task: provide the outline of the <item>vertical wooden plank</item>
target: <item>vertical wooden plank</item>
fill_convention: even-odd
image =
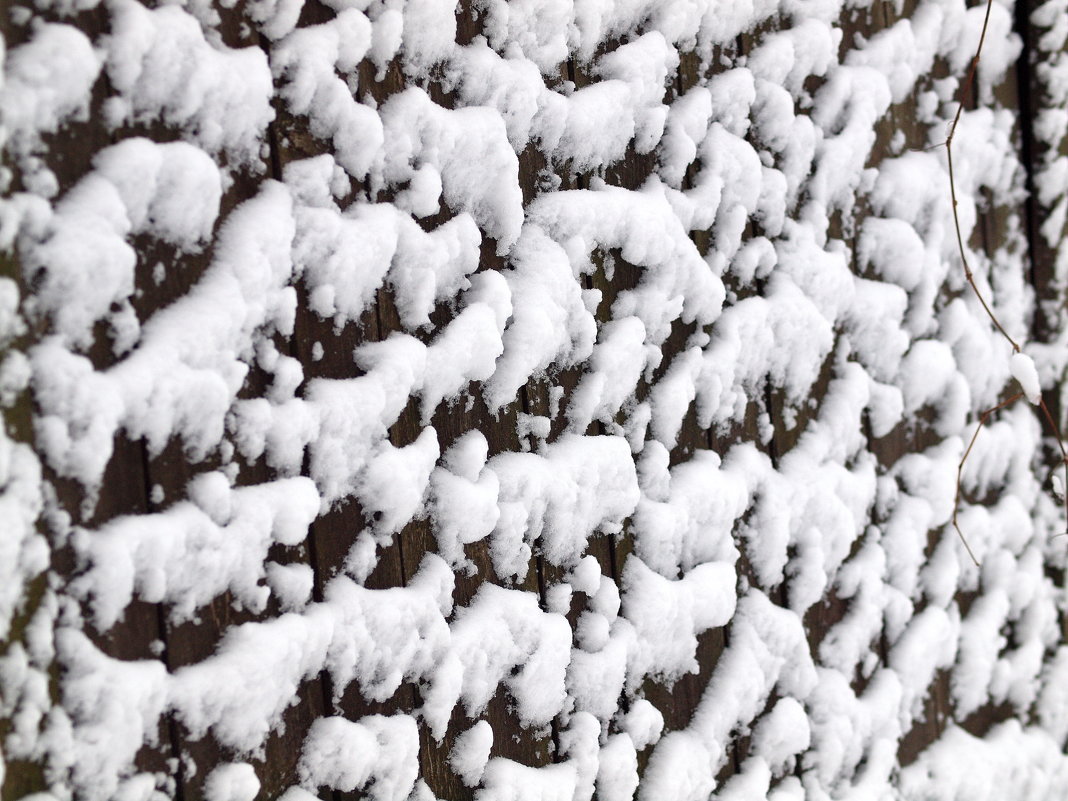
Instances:
[[[11,801],[47,789],[43,766],[30,759],[24,759],[9,752],[0,756],[4,769],[0,781],[0,801]],[[0,660],[9,655],[15,646],[25,647],[28,626],[39,609],[46,592],[48,577],[47,571],[29,580],[24,586],[19,608],[14,609],[6,635],[0,642]],[[31,391],[27,389],[18,393],[10,404],[0,407],[0,423],[3,427],[3,435],[16,443],[33,446],[33,403]],[[27,289],[18,252],[0,252],[0,281],[12,281],[17,288],[20,300],[24,299]],[[33,343],[33,338],[24,333],[8,341],[0,341],[0,364],[11,354],[26,351]],[[5,712],[0,714],[0,744],[4,743],[14,727],[14,721]],[[8,40],[11,35],[11,20],[5,15],[0,22],[0,34]],[[55,684],[56,672],[53,667],[49,690],[53,703],[58,695]],[[6,152],[0,151],[3,158],[0,167],[12,169]],[[11,699],[0,696],[0,702],[10,703]],[[0,486],[0,494],[4,494],[8,487]],[[39,520],[36,525],[39,532],[43,527]]]
[[[77,482],[59,477],[45,464],[44,481],[55,489],[55,505],[70,515],[71,525],[93,528],[119,516],[146,513],[148,506],[144,445],[119,434],[115,437],[113,456],[108,463],[99,496],[89,511],[84,488]],[[87,119],[68,123],[55,132],[45,136],[41,153],[56,179],[60,198],[88,173],[96,153],[122,136],[106,128],[101,107],[111,89],[104,74],[94,84]],[[87,627],[86,633],[94,645],[110,657],[127,660],[155,658],[155,646],[164,638],[159,606],[134,600],[120,622],[104,633]],[[109,19],[104,6],[64,17],[49,9],[38,9],[28,3],[18,2],[23,14],[14,14],[15,6],[5,9],[0,23],[8,49],[29,40],[37,22],[54,21],[75,27],[95,43],[109,30]],[[143,747],[135,759],[135,770],[165,773],[176,746],[169,723],[160,720],[157,747]],[[16,767],[16,771],[7,773],[15,780],[5,780],[2,796],[5,800],[35,789],[45,790],[39,764],[31,770]],[[87,354],[96,369],[104,369],[117,361],[102,323],[96,327],[96,342]],[[75,572],[75,556],[66,544],[53,552],[51,571],[67,578]],[[24,191],[20,167],[5,150],[5,166],[13,169],[13,181],[8,191]],[[48,330],[47,321],[37,320],[29,337],[18,344],[25,349]],[[21,409],[25,434],[29,436],[28,404]],[[181,783],[171,787],[171,792],[181,795]],[[53,685],[54,700],[60,700],[60,689]]]
[[[1042,0],[1019,0],[1014,6],[1016,16],[1014,30],[1022,39],[1023,48],[1016,64],[1015,105],[1005,104],[1019,109],[1018,117],[1021,159],[1025,172],[1026,198],[1024,202],[1024,228],[1030,260],[1031,284],[1035,288],[1037,305],[1030,338],[1037,342],[1050,342],[1055,340],[1063,318],[1063,287],[1058,283],[1056,263],[1062,251],[1068,224],[1062,225],[1059,237],[1054,234],[1054,243],[1041,230],[1047,226],[1059,198],[1055,196],[1050,203],[1040,196],[1038,183],[1043,170],[1057,158],[1068,155],[1068,138],[1056,143],[1046,140],[1036,130],[1037,114],[1055,106],[1056,89],[1043,70],[1043,65],[1051,62],[1056,55],[1039,50],[1039,39],[1049,31],[1033,19],[1034,12],[1043,5]],[[1046,401],[1057,420],[1063,420],[1062,398],[1057,393],[1047,393]]]
[[[307,289],[302,282],[297,285],[298,301],[294,332],[283,351],[301,362],[306,382],[314,378],[351,379],[363,374],[355,364],[353,353],[359,345],[385,340],[391,329],[381,323],[379,309],[385,289],[379,288],[375,303],[365,309],[359,320],[339,325],[333,320],[320,318],[309,306]],[[368,701],[354,681],[339,694],[325,671],[317,678],[303,685],[300,703],[289,711],[300,720],[293,726],[287,722],[285,735],[277,738],[279,755],[289,754],[273,783],[276,793],[296,782],[296,763],[308,729],[319,716],[338,714],[355,721],[367,715],[412,711],[411,695],[403,685],[393,697],[382,702]],[[344,498],[312,522],[303,550],[314,571],[314,599],[321,602],[325,585],[343,571],[346,558],[358,535],[370,525],[365,511],[355,498]],[[275,177],[280,179],[285,166],[293,161],[332,152],[332,145],[309,136],[306,120],[294,118],[276,97],[276,121],[272,127],[271,143]],[[376,566],[363,583],[369,590],[404,586],[407,578],[402,560],[402,534],[397,534],[389,544],[378,549]],[[379,102],[404,86],[396,62],[390,66],[383,81],[376,81],[375,71],[365,63],[360,65],[358,94],[370,94]],[[315,0],[304,3],[298,25],[302,27],[325,23],[334,17],[334,12]],[[367,188],[361,181],[351,180],[353,193],[341,203],[365,203]],[[363,797],[358,792],[329,791],[326,796],[336,800]],[[301,474],[310,475],[307,454]],[[271,768],[273,761],[269,753],[264,767]]]

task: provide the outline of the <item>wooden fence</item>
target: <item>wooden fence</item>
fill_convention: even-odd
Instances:
[[[195,462],[175,436],[157,453],[142,439],[119,429],[94,503],[88,503],[85,485],[42,459],[47,490],[38,527],[50,543],[50,566],[24,587],[23,602],[0,654],[26,639],[28,623],[48,598],[62,597],[68,581],[85,569],[67,532],[79,528],[93,531],[122,516],[153,514],[186,497],[189,480],[227,462],[217,448]],[[966,97],[966,106],[993,105],[1016,112],[1013,140],[1028,195],[984,198],[971,247],[994,260],[1000,251],[1024,246],[1037,308],[1028,336],[1032,342],[1057,342],[1062,290],[1056,278],[1058,250],[1039,230],[1061,198],[1039,194],[1033,180],[1060,150],[1035,132],[1036,113],[1048,106],[1053,91],[1038,66],[1053,57],[1036,44],[1047,30],[1030,19],[1038,3],[1025,0],[1013,12],[1022,49],[992,97]],[[406,683],[386,701],[367,700],[354,682],[337,699],[327,671],[297,686],[296,698],[257,754],[239,754],[219,743],[213,731],[197,738],[172,714],[136,753],[135,770],[168,778],[159,789],[184,801],[205,797],[204,782],[216,765],[242,758],[253,764],[263,798],[275,798],[297,782],[302,746],[314,721],[336,713],[350,720],[418,710],[425,688]],[[119,622],[102,632],[85,627],[97,649],[116,660],[159,660],[170,673],[206,660],[236,625],[275,618],[283,611],[273,594],[262,611],[249,611],[226,592],[178,623],[166,604],[134,598]],[[555,442],[566,432],[568,404],[588,365],[581,363],[534,377],[502,409],[491,412],[476,381],[458,402],[438,404],[431,420],[442,454],[465,432],[482,431],[491,457]],[[793,410],[782,388],[769,383],[749,397],[745,413],[727,427],[701,427],[696,403],[691,400],[670,455],[671,467],[689,462],[702,449],[724,454],[736,443],[752,443],[777,466],[824,408],[821,401],[836,373],[836,349],[830,350],[808,403]],[[356,377],[353,349],[406,330],[392,290],[384,283],[361,318],[341,325],[312,311],[308,288],[299,282],[292,335],[273,334],[276,351],[300,361],[304,381]],[[109,124],[108,98],[119,94],[105,70],[94,83],[88,113],[43,136],[40,156],[54,175],[59,199],[92,170],[94,157],[105,147],[137,135],[168,143],[190,135],[163,119]],[[239,167],[221,197],[220,222],[260,191],[266,178],[281,180],[288,164],[334,150],[305,115],[295,115],[276,91],[261,172]],[[214,250],[189,253],[145,234],[131,235],[138,263],[130,304],[141,322],[188,294],[209,268]],[[953,722],[978,737],[1005,720],[1036,721],[1039,709],[989,700],[964,716],[954,712],[950,667],[939,668],[923,702],[923,713],[899,740],[896,757],[901,769],[911,764]],[[328,580],[342,572],[356,536],[374,522],[358,501],[348,499],[315,518],[302,544],[270,546],[267,557],[280,565],[309,565],[314,574],[313,601],[321,601]],[[868,168],[933,143],[930,90],[961,76],[941,57],[875,124]],[[657,170],[657,151],[638,153],[632,141],[623,160],[581,173],[550,161],[533,142],[517,154],[524,205],[534,200],[549,180],[562,190],[607,185],[638,191]],[[667,684],[647,677],[639,692],[663,715],[665,732],[686,728],[732,635],[732,624],[703,631],[696,650],[697,670]],[[536,768],[564,759],[557,722],[542,730],[521,726],[512,697],[501,687],[482,716],[494,731],[493,754]],[[38,19],[74,26],[97,45],[114,33],[114,8],[106,3],[81,11],[58,4],[24,4],[20,0],[0,15],[9,58],[34,37]],[[490,543],[484,539],[464,549],[475,570],[455,572],[455,608],[467,607],[483,584],[493,582],[536,593],[547,609],[547,592],[570,575],[535,547],[524,579],[514,584],[496,577]],[[719,73],[742,64],[768,35],[791,24],[783,13],[717,47],[709,63],[682,47],[679,67],[666,86],[665,105]],[[426,554],[438,551],[432,519],[414,519],[379,549],[377,564],[363,584],[372,590],[406,586]],[[422,723],[419,730],[419,775],[439,799],[473,798],[477,791],[461,783],[447,758],[457,736],[473,723],[457,704],[446,736],[439,742]],[[904,458],[944,442],[926,406],[879,437],[866,419],[867,449],[885,476]],[[839,60],[932,4],[879,1],[841,10]],[[44,752],[24,755],[8,744],[0,796],[7,801],[69,781]],[[581,277],[583,289],[601,292],[596,321],[608,322],[613,300],[641,281],[642,269],[627,263],[618,249],[594,253],[595,270]],[[218,44],[230,48],[257,47],[270,54],[273,42],[253,24],[263,4],[242,1],[214,7]],[[850,612],[852,602],[834,582],[803,615],[804,630],[814,659],[827,633]],[[405,73],[403,53],[381,71],[366,57],[357,69],[360,98],[379,106],[415,82]],[[861,191],[855,208],[831,214],[826,239],[842,242],[855,275],[867,277],[858,241],[871,204]],[[693,341],[698,324],[672,321],[662,363],[639,380],[633,402],[644,402]],[[635,545],[629,519],[620,535],[595,534],[586,550],[617,585]],[[43,413],[32,384],[4,413],[9,436],[34,443],[34,421]],[[490,4],[465,2],[456,8],[456,42],[467,45],[483,34]],[[417,397],[413,397],[387,434],[392,446],[410,446],[425,429]],[[98,321],[86,354],[97,372],[121,363],[106,325]],[[264,456],[248,460],[237,454],[236,486],[253,486],[279,477]],[[53,330],[54,319],[23,307],[31,326],[7,347],[27,353]],[[339,204],[392,201],[398,188],[354,180]],[[263,398],[275,379],[262,363],[250,358],[239,399]],[[718,783],[740,772],[750,754],[751,731],[735,731]],[[2,274],[17,281],[26,300],[38,291],[15,246],[3,257]],[[578,90],[597,80],[590,63],[574,55],[560,65],[560,77]],[[722,275],[729,303],[763,293],[764,281],[740,281],[729,270]],[[298,28],[330,22],[337,12],[316,0],[300,3]],[[503,271],[510,265],[491,237],[483,233],[479,269]],[[424,85],[433,102],[448,109],[457,103],[456,89],[440,76]],[[8,153],[9,194],[30,190],[25,163]],[[52,699],[61,705],[66,672],[55,662],[49,670]],[[885,632],[870,645],[878,665],[887,665],[893,643]],[[743,549],[735,569],[752,586],[763,586]],[[428,232],[453,218],[457,211],[445,207],[419,222]],[[451,303],[439,303],[431,317],[434,331],[456,317]],[[576,593],[565,616],[574,631],[588,603]],[[954,602],[963,618],[981,592],[957,589]],[[715,248],[715,234],[697,230],[692,237],[702,257]],[[788,581],[767,590],[772,602],[789,607]],[[928,534],[927,557],[952,530],[944,525]],[[858,696],[867,688],[871,670],[848,677]],[[0,735],[10,735],[15,725],[11,706],[0,720]],[[748,220],[742,241],[763,235],[760,221]],[[810,75],[804,85],[809,97],[817,93],[823,79]],[[585,434],[613,433],[604,422],[594,422]],[[537,436],[537,418],[550,418],[548,435]],[[1050,564],[1046,575],[1061,584],[1060,569]],[[334,789],[331,799],[366,797]],[[639,753],[639,774],[649,761],[649,749]],[[808,767],[799,757],[794,772],[800,778]],[[611,38],[599,46],[602,53],[620,44]],[[1004,633],[1010,643],[1016,623],[1009,623]],[[884,524],[873,507],[871,524]],[[693,166],[683,184],[693,186]]]

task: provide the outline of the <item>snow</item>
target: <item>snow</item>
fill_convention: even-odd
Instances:
[[[500,510],[497,504],[500,482],[496,473],[486,467],[488,445],[484,435],[477,431],[471,431],[458,438],[444,455],[443,464],[435,468],[430,477],[430,515],[435,522],[434,530],[439,554],[455,568],[463,567],[472,571],[475,567],[465,556],[464,546],[483,540],[493,532],[500,516]]]
[[[383,149],[382,179],[392,184],[410,181],[421,164],[429,164],[440,173],[443,199],[452,208],[469,213],[484,231],[498,242],[498,253],[506,252],[519,236],[523,216],[521,192],[517,182],[518,160],[509,143],[500,117],[486,108],[472,107],[452,110],[436,105],[423,90],[413,87],[392,96],[379,111],[386,144]]]
[[[525,226],[523,238],[515,245],[511,268],[504,274],[511,295],[529,298],[533,301],[513,307],[511,319],[503,336],[504,350],[486,387],[486,401],[491,410],[513,401],[529,376],[543,371],[551,364],[578,364],[590,354],[596,333],[596,324],[584,303],[565,250],[552,240],[538,226]]]
[[[571,631],[566,619],[557,614],[541,612],[534,594],[483,584],[469,606],[458,611],[456,621],[450,629],[462,671],[461,697],[470,716],[481,714],[499,685],[505,683],[516,702],[517,715],[525,726],[544,726],[562,709],[565,701],[564,678],[570,652]]]
[[[157,514],[117,518],[95,532],[78,531],[73,543],[86,569],[75,581],[71,593],[76,597],[93,597],[94,624],[102,630],[112,627],[134,595],[147,601],[172,603],[171,615],[178,621],[189,616],[227,589],[237,601],[253,609],[262,609],[267,599],[267,589],[261,585],[268,548],[275,543],[293,545],[303,540],[308,527],[319,511],[320,500],[310,480],[299,477],[233,490],[221,472],[199,474],[186,489],[190,497]]]
[[[382,123],[372,109],[354,100],[344,80],[335,73],[335,68],[344,76],[353,71],[371,46],[371,24],[363,14],[354,9],[347,9],[329,22],[291,32],[271,48],[271,69],[276,79],[285,80],[280,95],[293,115],[308,115],[310,130],[313,135],[332,142],[338,163],[355,178],[364,178],[371,168],[376,154],[383,144]]]
[[[978,108],[963,113],[953,148],[963,245],[978,288],[1022,349],[1012,353],[983,311],[960,266],[942,143],[985,8],[934,0],[862,38],[839,24],[855,2],[477,0],[471,20],[434,1],[328,0],[311,26],[294,0],[209,3],[42,3],[13,22],[26,36],[3,51],[0,239],[0,406],[31,419],[0,433],[0,711],[3,759],[42,763],[52,799],[161,798],[186,782],[210,801],[355,793],[378,801],[434,798],[427,749],[480,801],[1056,797],[1065,795],[1068,655],[1061,642],[1064,509],[1046,485],[1040,420],[1025,403],[1001,410],[980,433],[957,482],[958,465],[981,413],[1020,388],[1033,406],[1060,384],[1067,364],[1062,310],[1030,286],[1016,115],[991,100],[1021,52],[1010,4],[995,3],[978,77]],[[1065,254],[1065,0],[1049,0],[1033,9],[1043,107],[1036,118],[1038,237],[1051,252],[1051,296],[1068,286]],[[329,687],[324,714],[292,732],[296,771],[274,787],[262,759],[308,681]],[[200,627],[221,603],[241,612],[241,625],[220,626],[207,657],[165,666],[174,626]],[[143,748],[170,754],[170,736],[217,744],[224,761],[196,766],[184,752],[182,777],[140,772]],[[944,680],[952,720],[909,766],[899,764],[900,742],[929,713],[933,683]],[[140,659],[113,656],[135,601],[154,606],[162,631]],[[114,509],[116,453],[143,451],[145,507]],[[87,124],[104,143],[72,178],[46,144]],[[1014,717],[977,738],[951,722],[1004,703]],[[662,707],[666,689],[704,668],[692,709]],[[554,743],[548,762],[525,764],[510,736]],[[990,198],[1008,213],[1000,234],[982,229]],[[1052,322],[1046,342],[1027,341],[1040,308]],[[106,22],[97,34],[75,27],[89,7]],[[180,482],[159,473],[177,452],[186,460]],[[951,524],[955,515],[980,566],[973,565]],[[187,288],[161,307],[153,293]],[[503,707],[519,732],[499,727]]]
[[[153,743],[157,741],[158,720],[166,705],[166,669],[161,662],[150,660],[128,662],[109,658],[100,652],[83,633],[72,629],[60,629],[56,636],[59,657],[72,666],[64,685],[63,708],[71,728],[66,732],[70,781],[89,797],[100,798],[112,797],[119,785],[120,770],[123,774],[144,742]]]
[[[450,755],[450,765],[466,786],[471,787],[478,786],[487,766],[493,741],[493,732],[491,726],[482,719],[458,737]]]
[[[1010,370],[1030,403],[1037,405],[1041,403],[1041,386],[1035,365],[1031,357],[1023,353],[1015,353],[1010,359]]]
[[[204,792],[206,798],[210,801],[253,801],[256,797],[260,790],[260,783],[255,774],[253,766],[247,763],[226,763],[214,768],[205,781]]]
[[[267,326],[291,331],[296,296],[287,283],[292,273],[290,249],[294,231],[291,200],[278,183],[268,182],[258,196],[249,200],[226,221],[214,250],[215,261],[190,293],[144,322],[135,350],[109,370],[97,373],[86,358],[66,351],[51,337],[31,351],[38,383],[34,390],[44,411],[37,423],[43,449],[59,473],[77,479],[90,488],[98,485],[112,450],[112,439],[121,426],[132,436],[145,438],[152,453],[159,452],[172,436],[181,436],[190,455],[205,454],[222,440],[227,411],[235,400],[247,371],[253,336]],[[81,333],[100,302],[97,291],[81,294],[76,287],[63,286],[53,306],[59,315],[84,314],[75,330]],[[118,278],[125,291],[133,277]],[[86,400],[80,403],[71,397],[78,395]]]
[[[426,697],[423,713],[435,732],[441,733],[460,691],[453,681],[457,656],[450,646],[450,631],[444,617],[451,609],[452,575],[438,557],[427,555],[422,568],[407,587],[376,591],[363,588],[341,575],[326,586],[323,601],[309,604],[300,612],[232,628],[211,658],[176,671],[167,681],[169,705],[189,730],[201,736],[210,729],[218,741],[240,751],[254,751],[292,701],[292,687],[324,670],[330,671],[337,701],[351,682],[357,682],[365,696],[379,700],[391,698],[405,679],[430,681],[433,691]]]
[[[158,144],[144,138],[130,138],[103,150],[94,157],[95,172],[115,186],[122,200],[130,226],[130,234],[148,233],[185,251],[199,251],[210,238],[217,218],[222,189],[219,170],[209,156],[197,147],[181,142]],[[189,204],[188,198],[198,198],[197,204]]]
[[[321,718],[314,724],[305,742],[298,768],[298,774],[302,783],[311,790],[322,786],[344,792],[368,788],[368,797],[376,801],[402,801],[408,797],[414,785],[417,773],[414,757],[418,749],[417,729],[412,718],[401,714],[389,717],[374,715],[355,723],[338,717]]]
[[[84,119],[88,116],[89,94],[102,66],[99,55],[83,32],[70,25],[53,23],[39,26],[30,41],[5,54],[4,77],[0,90],[0,107],[3,111],[4,137],[0,141],[16,153],[26,155],[39,148],[40,135],[56,132],[61,125],[72,119]]]
[[[627,444],[621,437],[566,435],[545,448],[544,453],[502,453],[488,461],[488,467],[497,475],[499,486],[497,502],[500,514],[492,536],[491,551],[498,576],[525,576],[532,543],[539,539],[546,559],[552,564],[567,567],[577,562],[593,533],[619,533],[625,518],[632,513],[638,501],[639,491]]]
[[[43,504],[40,479],[41,467],[34,453],[26,444],[14,441],[5,433],[0,433],[0,515],[8,528],[4,538],[0,542],[0,580],[0,637],[6,638],[11,626],[13,616],[21,607],[28,582],[44,571],[50,560],[47,542],[35,529],[35,523]]]
[[[670,684],[683,675],[697,671],[697,637],[709,629],[721,627],[733,617],[736,605],[733,568],[726,562],[707,562],[689,571],[683,579],[673,582],[656,574],[637,559],[629,559],[623,571],[622,614],[634,629],[638,645],[629,656],[628,668],[632,690],[648,675]]]
[[[260,142],[274,114],[269,102],[272,94],[271,76],[264,53],[255,47],[231,49],[208,42],[195,18],[177,6],[166,6],[150,11],[134,0],[114,0],[108,4],[112,16],[111,32],[106,44],[106,73],[116,92],[105,109],[110,124],[117,127],[124,122],[146,122],[156,120],[175,127],[210,153],[223,153],[232,164],[259,164]]]
[[[265,566],[266,580],[271,592],[277,599],[283,611],[299,611],[306,606],[312,595],[315,574],[309,565],[301,564],[282,564],[275,562],[267,562]]]

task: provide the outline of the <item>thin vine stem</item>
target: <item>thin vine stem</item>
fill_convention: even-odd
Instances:
[[[980,304],[995,327],[1009,344],[1014,353],[1022,353],[1021,347],[1003,326],[984,297],[975,280],[966,255],[966,249],[959,218],[952,145],[963,111],[966,98],[974,85],[992,10],[993,0],[987,0],[983,22],[977,47],[964,83],[961,87],[959,101],[945,142],[954,226],[959,254],[966,279]],[[962,476],[964,465],[972,450],[979,434],[991,414],[1014,403],[1023,396],[1022,391],[982,413],[975,431],[958,465],[952,524],[973,563],[980,566],[958,523],[958,509],[962,492]],[[1040,397],[1039,404],[1045,419],[1056,439],[1065,468],[1066,480],[1063,494],[1065,506],[1066,532],[1068,535],[1068,452],[1058,426],[1045,401]]]
[[[958,524],[958,513],[962,491],[962,474],[965,463],[969,456],[982,429],[990,415],[999,410],[1010,405],[1024,396],[1021,391],[982,413],[975,431],[958,465],[957,474],[956,490],[952,520],[953,525],[973,563],[978,567],[979,563]]]
[[[987,0],[983,24],[976,52],[972,59],[969,71],[960,92],[960,99],[945,144],[947,155],[949,179],[955,232],[960,256],[966,278],[980,303],[993,324],[1011,346],[1014,352],[1018,353],[1022,350],[1019,345],[1004,328],[986,301],[976,283],[966,255],[966,249],[962,233],[958,211],[958,203],[954,170],[952,145],[963,110],[966,97],[974,84],[982,50],[987,33],[993,0]]]

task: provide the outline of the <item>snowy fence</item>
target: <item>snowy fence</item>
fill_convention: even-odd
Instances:
[[[959,2],[573,2],[240,0],[236,3],[54,0],[5,8],[0,290],[0,800],[46,791],[58,799],[539,799],[1062,798],[1068,796],[1068,650],[1064,646],[1064,515],[1048,481],[1053,448],[1025,404],[1005,409],[980,438],[964,472],[961,524],[982,565],[972,566],[951,526],[957,463],[980,412],[1010,394],[1009,356],[959,270],[942,141],[986,10]],[[1054,409],[1068,357],[1064,320],[1068,9],[1062,0],[1017,6],[995,1],[978,80],[955,143],[962,221],[979,286],[1035,360]]]

